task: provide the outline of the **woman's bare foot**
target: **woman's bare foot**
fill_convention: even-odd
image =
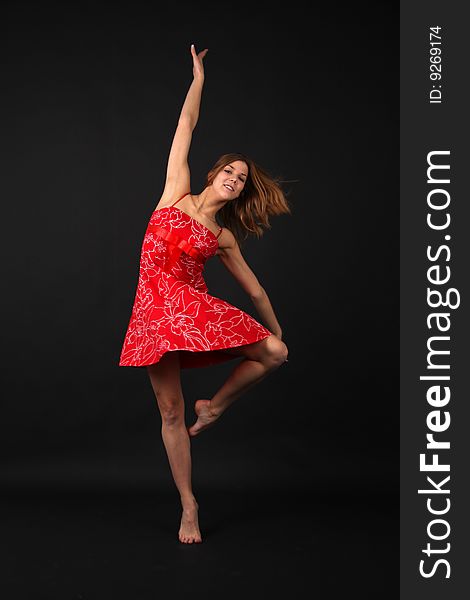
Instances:
[[[189,436],[194,436],[210,426],[216,421],[219,415],[214,413],[211,409],[210,400],[201,399],[196,401],[194,409],[198,417],[196,421],[188,430]]]
[[[195,499],[191,503],[183,505],[183,509],[179,533],[179,540],[183,543],[201,543],[202,539],[198,522],[198,505]]]

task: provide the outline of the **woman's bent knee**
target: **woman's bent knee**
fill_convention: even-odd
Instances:
[[[270,368],[277,368],[287,360],[288,354],[288,350],[286,344],[276,336],[273,335],[266,339],[266,357],[265,355],[267,366]]]

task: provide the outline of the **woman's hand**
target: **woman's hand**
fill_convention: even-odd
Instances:
[[[203,60],[207,53],[209,49],[205,49],[197,54],[193,43],[191,46],[191,52],[193,60],[193,75],[195,79],[200,78],[204,78],[204,73]]]

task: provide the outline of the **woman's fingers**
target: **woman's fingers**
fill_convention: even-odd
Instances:
[[[196,78],[196,76],[204,76],[204,71],[203,60],[208,50],[207,48],[202,51],[197,55],[194,44],[191,44],[191,52],[193,60],[193,74]]]
[[[191,53],[194,59],[198,59],[202,60],[205,56],[207,54],[208,50],[207,48],[200,52],[201,53],[196,53],[196,50],[194,44],[191,44]]]

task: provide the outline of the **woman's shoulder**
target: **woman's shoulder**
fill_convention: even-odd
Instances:
[[[236,247],[237,243],[236,239],[234,235],[231,230],[226,227],[222,227],[220,234],[218,238],[219,244],[219,250],[223,251],[224,250],[228,250],[232,248]]]
[[[177,186],[169,188],[165,187],[165,188],[156,205],[155,210],[168,207],[173,205],[181,200],[186,196],[190,194],[190,190],[181,188]]]

